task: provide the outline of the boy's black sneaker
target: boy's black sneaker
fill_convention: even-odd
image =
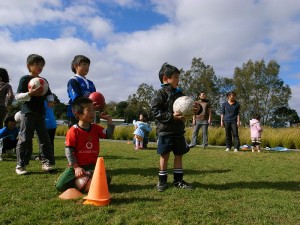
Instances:
[[[174,181],[173,183],[175,187],[183,189],[187,189],[191,190],[196,188],[195,187],[183,180],[176,182]]]
[[[166,188],[167,190],[167,183],[165,182],[159,182],[156,187],[158,192],[163,192]]]

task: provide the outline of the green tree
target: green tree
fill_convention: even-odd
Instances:
[[[119,102],[116,106],[116,112],[115,117],[118,118],[125,118],[125,111],[128,105],[127,101],[123,101]]]
[[[54,106],[53,111],[56,119],[66,119],[66,115],[68,106],[63,103],[56,103]]]
[[[288,107],[288,101],[291,96],[291,91],[288,85],[285,85],[283,81],[279,77],[279,71],[280,67],[276,61],[272,60],[266,65],[264,60],[256,61],[249,60],[248,62],[243,64],[242,68],[236,67],[234,73],[233,82],[235,89],[237,93],[237,98],[241,105],[241,109],[240,113],[241,117],[241,121],[245,124],[247,124],[253,113],[259,113],[262,117],[262,123],[266,125],[271,123],[272,114],[276,111],[275,110],[281,107]]]
[[[217,77],[215,74],[214,69],[210,65],[206,65],[201,58],[193,58],[191,68],[185,72],[185,71],[181,70],[180,83],[180,87],[186,95],[191,97],[195,99],[197,99],[200,91],[204,91],[212,97],[216,96],[218,92],[216,84],[217,82]]]
[[[296,110],[288,108],[289,107],[279,107],[281,108],[277,108],[272,115],[271,119],[272,123],[277,123],[281,124],[287,122],[298,123],[300,122],[298,114],[296,111]]]
[[[144,83],[140,85],[139,86],[135,94],[129,96],[127,101],[128,105],[126,109],[126,114],[128,118],[128,122],[132,122],[133,119],[137,119],[138,118],[140,113],[147,113],[149,118],[151,119],[152,115],[151,114],[151,103],[152,99],[156,92],[153,87],[152,85],[148,85]]]
[[[183,91],[185,95],[189,96],[198,101],[198,98],[200,91],[204,91],[207,95],[208,100],[209,99],[212,106],[213,116],[214,121],[220,119],[216,115],[215,111],[217,111],[220,107],[220,99],[222,95],[220,89],[223,80],[217,77],[212,66],[205,64],[201,58],[193,58],[192,61],[191,68],[185,72],[181,68],[180,83],[180,87]]]
[[[108,103],[107,103],[105,108],[105,112],[113,118],[119,118],[117,114],[117,110],[116,110],[118,103],[117,103],[113,101],[112,101]]]

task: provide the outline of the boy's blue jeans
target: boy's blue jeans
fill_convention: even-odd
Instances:
[[[20,131],[19,136],[19,140],[16,147],[17,159],[17,166],[24,167],[28,165],[31,158],[33,149],[32,146],[32,140],[34,136],[34,130],[37,134],[39,139],[39,144],[43,154],[45,158],[44,163],[46,162],[52,165],[55,165],[54,150],[51,144],[49,136],[46,128],[45,119],[44,115],[30,113],[28,114],[21,114]]]
[[[196,121],[196,124],[194,128],[191,144],[189,145],[193,146],[197,144],[197,139],[200,128],[202,127],[202,146],[204,146],[204,147],[208,145],[208,121],[206,120],[202,120],[204,121]]]

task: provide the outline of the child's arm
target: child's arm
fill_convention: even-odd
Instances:
[[[10,108],[15,97],[11,86],[9,85],[7,96],[6,95],[7,106],[8,110]]]
[[[72,78],[68,81],[67,87],[67,91],[70,99],[73,101],[78,97],[82,96],[81,89],[80,85],[76,79]]]
[[[183,117],[178,114],[179,113],[175,113],[173,116],[173,112],[169,112],[165,105],[165,99],[162,99],[164,98],[160,96],[156,96],[154,100],[152,102],[151,109],[153,113],[154,118],[158,121],[164,123],[169,122],[173,119],[179,119],[181,116],[181,118]],[[177,118],[178,116],[179,118]]]
[[[73,156],[73,152],[76,150],[74,148],[70,147],[65,147],[65,152],[69,165],[73,167],[74,168],[75,176],[78,177],[79,177],[85,174],[85,170],[83,168],[79,167],[79,164],[78,166],[77,161],[74,155]]]
[[[256,128],[258,132],[262,132],[263,130],[263,129],[260,124],[261,123],[257,123],[256,126]]]
[[[6,135],[7,128],[5,127],[1,129],[0,130],[0,138],[3,138],[4,139]]]
[[[106,113],[102,112],[100,115],[100,118],[107,120],[106,138],[107,139],[109,139],[113,137],[114,130],[115,126],[116,125],[112,124],[112,118],[108,115]]]
[[[240,126],[240,115],[238,115],[237,118],[237,126]]]

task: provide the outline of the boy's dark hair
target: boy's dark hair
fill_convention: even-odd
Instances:
[[[41,56],[37,54],[30,54],[27,58],[27,65],[31,65],[41,63],[42,63],[44,67],[45,63],[45,59]],[[29,72],[31,72],[29,66],[28,68]]]
[[[159,72],[159,78],[162,85],[163,81],[163,77],[164,75],[169,78],[174,74],[180,74],[180,72],[176,67],[171,65],[167,63],[164,63],[161,68]]]
[[[85,105],[90,104],[94,103],[93,102],[92,100],[87,97],[80,97],[76,98],[72,104],[72,110],[75,115],[75,112],[82,114],[85,107]]]
[[[90,64],[90,59],[83,55],[76,55],[73,60],[71,64],[71,68],[72,72],[76,74],[76,70],[74,66],[78,65],[83,62],[86,63]]]
[[[3,68],[0,68],[0,81],[7,83],[9,83],[9,76],[7,70]]]
[[[258,114],[254,114],[253,118],[257,120],[260,120],[261,118],[262,117]]]
[[[16,122],[14,118],[14,116],[10,116],[6,117],[6,119],[4,121],[5,128],[6,127],[7,127],[9,122],[12,121],[12,122]]]
[[[231,91],[227,93],[226,94],[227,97],[231,95],[235,95],[236,97],[236,93],[233,91]]]
[[[36,63],[43,63],[44,66],[45,64],[45,59],[41,56],[37,54],[30,54],[27,58],[27,64],[32,65]]]

